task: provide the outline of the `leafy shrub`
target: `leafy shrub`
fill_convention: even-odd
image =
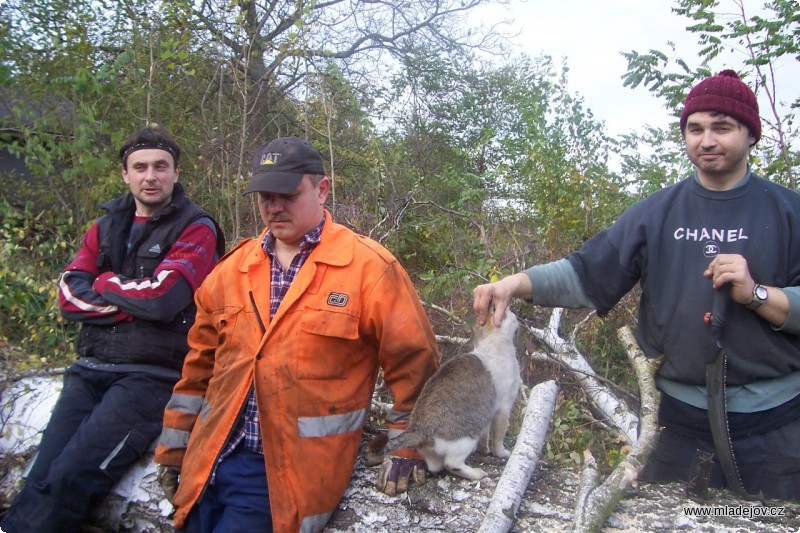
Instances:
[[[20,346],[26,354],[32,354],[12,363],[19,370],[41,367],[53,367],[62,366],[72,358],[71,340],[75,332],[74,325],[63,320],[60,314],[57,299],[57,277],[74,253],[67,230],[72,227],[72,220],[43,222],[46,213],[33,214],[27,210],[15,208],[6,202],[0,202],[0,295],[0,336],[4,341]]]

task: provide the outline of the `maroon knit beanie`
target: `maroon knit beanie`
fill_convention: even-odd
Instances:
[[[702,81],[691,90],[686,98],[680,120],[681,133],[684,133],[688,117],[695,112],[714,111],[728,115],[746,126],[755,139],[756,144],[761,138],[761,125],[758,105],[756,97],[752,90],[739,77],[734,70],[723,70],[718,74]]]

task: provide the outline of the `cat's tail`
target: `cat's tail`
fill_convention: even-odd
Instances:
[[[406,429],[406,431],[394,438],[388,441],[384,449],[384,454],[400,448],[415,448],[424,443],[425,441],[424,437],[418,433]]]
[[[374,466],[382,463],[384,458],[384,449],[389,440],[386,433],[379,433],[369,441],[366,448],[366,462],[368,466]]]
[[[419,435],[413,432],[407,431],[393,439],[389,440],[387,433],[380,433],[371,439],[368,444],[366,450],[366,461],[369,466],[380,464],[383,460],[386,454],[396,449],[415,447],[423,443],[424,439]]]

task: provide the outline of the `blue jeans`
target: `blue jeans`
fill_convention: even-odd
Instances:
[[[208,485],[200,499],[189,513],[184,528],[176,531],[180,533],[271,533],[272,524],[265,464],[263,455],[247,450],[241,444],[218,464],[213,484]]]
[[[4,533],[38,533],[78,531],[87,519],[93,502],[107,495],[132,464],[147,451],[151,442],[160,434],[164,408],[172,393],[173,381],[141,373],[122,373],[99,371],[73,365],[65,372],[63,388],[42,438],[34,463],[24,485],[0,523]]]

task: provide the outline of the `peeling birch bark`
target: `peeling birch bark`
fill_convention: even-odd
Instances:
[[[586,459],[581,479],[581,485],[576,500],[573,531],[580,532],[599,532],[609,516],[623,497],[628,487],[634,482],[656,444],[658,433],[658,407],[660,400],[660,394],[655,385],[655,374],[661,363],[660,359],[647,358],[639,347],[629,327],[625,326],[619,329],[617,333],[634,368],[639,387],[641,407],[640,435],[628,454],[602,484],[598,486],[599,474],[595,461],[589,452],[585,452]]]
[[[547,435],[555,405],[558,388],[556,382],[551,380],[537,385],[531,390],[522,425],[514,448],[505,467],[479,530],[480,533],[506,533],[511,527],[524,493],[541,454]]]

